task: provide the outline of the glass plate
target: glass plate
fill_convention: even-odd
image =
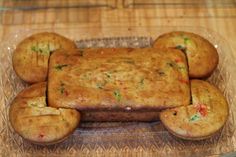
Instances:
[[[2,156],[30,156],[33,154],[36,156],[75,156],[79,155],[84,156],[167,156],[202,156],[220,154],[226,153],[234,150],[234,142],[235,120],[233,114],[236,110],[235,98],[236,96],[236,74],[234,68],[236,65],[232,52],[229,46],[221,36],[210,30],[199,27],[163,27],[153,26],[151,27],[108,27],[99,32],[100,28],[83,27],[78,28],[72,27],[50,29],[22,30],[9,35],[1,44],[0,63],[0,96],[0,154]],[[13,51],[19,41],[33,33],[47,31],[53,31],[61,34],[76,41],[78,47],[145,47],[150,46],[155,39],[163,33],[176,30],[180,30],[194,32],[204,37],[213,43],[217,49],[220,57],[219,65],[208,81],[220,88],[223,92],[230,106],[230,116],[224,128],[216,135],[209,139],[200,141],[187,141],[176,138],[169,134],[164,128],[160,122],[144,123],[131,122],[129,123],[82,123],[72,136],[62,143],[51,146],[40,146],[34,145],[24,140],[14,132],[9,123],[8,114],[9,107],[11,102],[18,92],[28,86],[18,78],[13,71],[11,59]]]

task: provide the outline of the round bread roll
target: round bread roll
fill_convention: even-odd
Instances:
[[[200,80],[191,80],[192,104],[188,106],[184,106],[171,109],[165,110],[160,113],[160,119],[169,132],[180,138],[190,140],[198,140],[205,139],[211,136],[220,130],[224,125],[227,119],[229,114],[229,110],[228,105],[222,93],[215,87],[207,82]]]
[[[164,34],[157,38],[153,45],[153,47],[158,48],[176,48],[181,50],[185,52],[187,56],[189,69],[189,74],[190,78],[204,78],[210,76],[214,70],[217,66],[219,58],[216,48],[207,40],[200,36],[193,33],[185,32],[172,32]]]
[[[48,64],[48,60],[51,52],[57,49],[71,49],[76,48],[76,46],[74,42],[60,35],[55,33],[44,32],[42,33],[34,34],[20,42],[17,46],[13,54],[13,67],[17,75],[23,80],[29,83],[33,83],[45,81],[47,77]]]
[[[22,91],[14,100],[10,107],[9,114],[10,122],[14,130],[21,136],[25,139],[33,143],[43,145],[48,145],[57,143],[62,141],[72,134],[77,127],[79,123],[80,119],[80,114],[77,110],[71,109],[67,109],[47,107],[45,98],[46,84],[45,82],[43,83],[38,83],[31,86]]]

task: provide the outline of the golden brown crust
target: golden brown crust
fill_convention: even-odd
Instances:
[[[224,125],[228,117],[229,111],[228,105],[222,93],[215,87],[207,82],[200,80],[191,80],[191,88],[192,98],[193,104],[186,107],[179,107],[163,111],[160,114],[160,118],[162,122],[169,131],[176,136],[184,139],[193,140],[197,140],[204,139],[210,137],[221,129]]]
[[[13,54],[13,66],[16,73],[20,78],[29,83],[33,83],[45,81],[47,77],[48,61],[51,52],[55,50],[60,48],[65,49],[71,49],[76,48],[76,46],[74,42],[58,34],[49,32],[42,32],[44,33],[39,33],[31,35],[30,37],[26,38],[18,44]]]
[[[27,98],[38,97],[45,96],[46,94],[45,92],[46,88],[45,88],[47,83],[45,82],[39,82],[41,83],[32,84],[31,86],[27,87],[27,90],[23,90],[19,93],[18,94],[16,97],[17,98]]]
[[[54,144],[60,142],[65,139],[76,129],[78,124],[80,120],[80,114],[76,110],[70,109],[58,109],[46,106],[45,93],[46,87],[46,83],[41,83],[35,84],[24,90],[16,97],[10,107],[9,114],[9,118],[12,126],[17,133],[25,139],[33,143],[38,144],[45,145]]]
[[[193,33],[178,31],[180,32],[172,32],[164,34],[157,38],[153,45],[153,47],[160,48],[168,48],[170,47],[184,50],[186,54],[188,59],[189,71],[189,76],[192,78],[204,78],[210,76],[214,70],[217,66],[219,58],[216,48],[207,40],[200,36]]]
[[[181,51],[173,49],[164,49],[144,48],[140,49],[122,48],[108,48],[104,49],[86,49],[82,52],[74,55],[66,55],[61,52],[59,53],[55,51],[50,58],[49,69],[48,92],[48,102],[50,107],[61,107],[76,108],[82,111],[85,110],[108,110],[123,111],[129,108],[133,111],[136,110],[158,110],[177,106],[188,105],[190,100],[190,93],[186,61],[185,56]]]
[[[84,122],[129,122],[133,121],[140,122],[145,122],[158,121],[159,119],[159,111],[120,111],[85,111],[80,114],[82,115],[81,120]]]

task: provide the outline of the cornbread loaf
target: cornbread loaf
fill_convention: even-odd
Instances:
[[[184,54],[180,50],[172,49],[165,49],[143,48],[134,49],[130,48],[102,48],[98,49],[72,50],[75,51],[80,51],[75,53],[71,52],[64,53],[60,50],[56,51],[51,55],[49,65],[48,90],[48,102],[49,106],[54,107],[75,108],[84,111],[94,110],[99,111],[123,111],[127,110],[134,111],[144,111],[153,110],[158,111],[162,109],[179,106],[184,106],[190,104],[190,93],[186,59]],[[66,55],[70,53],[74,55]]]
[[[158,48],[174,48],[179,49],[185,52],[186,55],[188,60],[189,72],[189,76],[192,78],[204,78],[210,76],[214,70],[217,66],[219,58],[216,48],[207,40],[200,36],[196,34],[187,32],[178,31],[176,32],[172,32],[164,34],[157,38],[153,45],[153,47]]]
[[[162,122],[169,131],[174,135],[183,139],[194,140],[199,140],[207,138],[211,136],[220,130],[224,125],[227,119],[229,114],[229,110],[227,102],[222,93],[215,87],[207,82],[200,80],[191,80],[191,84],[192,104],[188,106],[177,107],[172,109],[165,110],[160,113],[160,118]]]
[[[29,83],[33,83],[45,81],[47,77],[48,63],[48,59],[50,55],[51,52],[57,49],[69,49],[76,48],[76,46],[74,42],[60,35],[55,33],[44,32],[42,33],[34,34],[29,37],[26,38],[18,44],[13,54],[13,67],[17,75],[23,80]]]
[[[80,116],[79,112],[73,109],[67,109],[47,107],[45,97],[46,83],[45,82],[41,83],[37,83],[25,89],[20,93],[18,95],[11,104],[9,112],[9,116],[10,122],[14,130],[21,136],[25,139],[31,142],[36,144],[45,145],[54,144],[62,141],[72,134],[75,129],[76,129],[78,124],[80,120]]]

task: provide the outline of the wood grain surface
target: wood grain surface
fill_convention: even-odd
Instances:
[[[2,24],[0,26],[0,39],[3,40],[10,33],[20,29],[43,28],[56,28],[71,25],[78,27],[90,26],[99,28],[101,32],[103,27],[112,26],[122,26],[126,27],[133,26],[150,26],[154,25],[165,26],[192,26],[196,27],[201,26],[217,32],[228,41],[236,55],[236,42],[234,42],[236,38],[236,4],[232,4],[228,6],[207,7],[206,5],[201,6],[189,5],[191,6],[186,5],[168,6],[163,5],[155,7],[151,6],[146,6],[132,7],[132,5],[128,7],[124,7],[124,3],[130,4],[131,2],[128,0],[128,2],[120,0],[110,0],[115,2],[110,2],[108,3],[117,7],[114,9],[108,7],[74,8],[65,9],[67,8],[28,10],[24,11],[20,10],[15,10],[5,11],[1,13],[0,20]],[[68,4],[68,1],[63,0],[59,5]],[[164,0],[160,1],[164,4]]]
[[[134,6],[130,5],[135,1],[126,0],[114,0],[104,2],[114,7],[84,7],[80,8],[76,7],[64,8],[65,7],[55,8],[31,10],[18,10],[0,11],[0,40],[3,41],[10,34],[22,29],[53,28],[64,28],[68,26],[72,26],[77,28],[84,27],[88,27],[88,29],[94,29],[95,26],[97,31],[102,32],[105,27],[121,26],[123,27],[140,26],[144,27],[153,26],[186,26],[203,27],[215,31],[223,37],[228,42],[231,47],[235,58],[236,56],[236,2],[225,5],[218,5],[214,6],[202,5],[197,6],[195,5],[177,5],[164,5],[166,0],[161,0],[162,5],[154,6]],[[71,3],[68,1],[62,0],[60,5],[67,5]],[[1,0],[0,5],[3,6],[9,5],[2,1]],[[236,151],[236,141],[234,141],[234,147]],[[44,1],[39,5],[43,5]],[[46,3],[45,7],[50,3]],[[10,5],[14,6],[14,3]]]

